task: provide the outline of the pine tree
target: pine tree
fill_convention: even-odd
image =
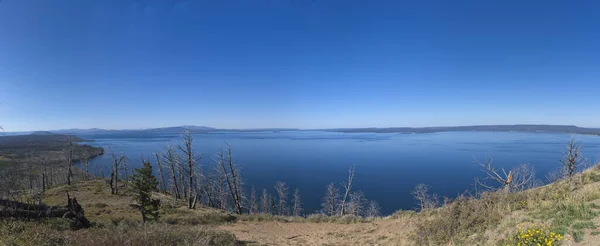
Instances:
[[[135,200],[138,204],[134,205],[141,213],[144,224],[148,220],[148,216],[152,216],[153,220],[157,220],[159,215],[158,210],[159,210],[160,200],[152,200],[152,192],[156,190],[158,183],[157,179],[152,173],[152,165],[148,162],[144,162],[143,167],[139,169],[135,169],[136,173],[133,177],[133,189],[135,193]]]

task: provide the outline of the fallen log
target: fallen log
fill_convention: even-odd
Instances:
[[[72,227],[75,228],[86,228],[90,226],[90,223],[84,215],[84,211],[80,204],[78,203],[76,198],[71,198],[67,192],[67,205],[63,207],[40,205],[23,203],[4,199],[0,200],[0,218],[34,219],[47,218],[68,218],[73,220]]]
[[[0,207],[1,207],[24,210],[44,210],[56,208],[62,208],[60,207],[56,207],[43,205],[25,203],[4,199],[0,199]]]

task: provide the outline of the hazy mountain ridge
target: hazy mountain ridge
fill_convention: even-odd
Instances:
[[[485,125],[463,126],[418,127],[393,127],[377,128],[373,127],[369,128],[340,128],[318,129],[277,128],[232,129],[217,128],[204,126],[187,125],[179,126],[157,128],[139,129],[123,129],[119,130],[94,128],[88,129],[67,129],[44,131],[12,132],[7,132],[7,135],[28,134],[40,135],[57,134],[112,134],[119,133],[140,135],[157,133],[162,134],[178,134],[187,129],[194,133],[229,132],[239,132],[290,131],[320,131],[350,133],[424,133],[447,132],[453,131],[458,132],[474,131],[479,132],[533,132],[556,133],[589,134],[587,135],[600,135],[600,128],[586,128],[573,125],[538,125],[519,124],[515,125]]]
[[[526,125],[487,125],[465,126],[432,127],[400,127],[378,128],[354,128],[332,129],[326,129],[323,131],[328,131],[350,133],[366,132],[379,133],[424,133],[447,132],[454,131],[459,132],[463,131],[498,132],[509,132],[513,131],[518,132],[534,132],[557,133],[589,134],[592,135],[600,135],[600,128],[585,128],[572,125]]]

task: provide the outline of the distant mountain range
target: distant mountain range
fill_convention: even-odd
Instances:
[[[532,132],[555,133],[589,134],[592,135],[600,135],[600,128],[584,128],[571,125],[479,125],[475,126],[459,126],[437,127],[419,127],[415,128],[411,127],[401,127],[379,128],[356,128],[334,129],[325,129],[324,131],[351,133],[365,132],[382,133],[423,133],[446,132],[464,132],[468,131],[481,132]]]
[[[90,129],[67,129],[46,131],[14,132],[7,132],[6,135],[19,135],[28,134],[39,135],[62,134],[84,135],[95,134],[133,134],[137,135],[156,134],[177,134],[187,129],[194,133],[227,132],[248,132],[271,131],[275,132],[282,131],[320,131],[350,133],[359,133],[363,132],[380,133],[420,133],[451,132],[451,131],[462,132],[527,132],[563,133],[600,135],[600,128],[585,128],[572,125],[487,125],[465,126],[427,127],[400,127],[378,128],[348,128],[326,129],[315,129],[309,130],[289,128],[274,128],[252,129],[222,129],[204,126],[199,126],[189,125],[169,127],[144,129],[111,130],[94,128]]]

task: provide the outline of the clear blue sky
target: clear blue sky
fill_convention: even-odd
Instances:
[[[271,0],[168,1],[164,0],[1,0],[0,6],[0,124],[8,131],[72,128],[145,128],[190,124],[229,128],[290,127],[305,128],[415,126],[537,123],[600,127],[600,1],[504,0],[480,1],[347,1],[319,0],[305,1]]]

